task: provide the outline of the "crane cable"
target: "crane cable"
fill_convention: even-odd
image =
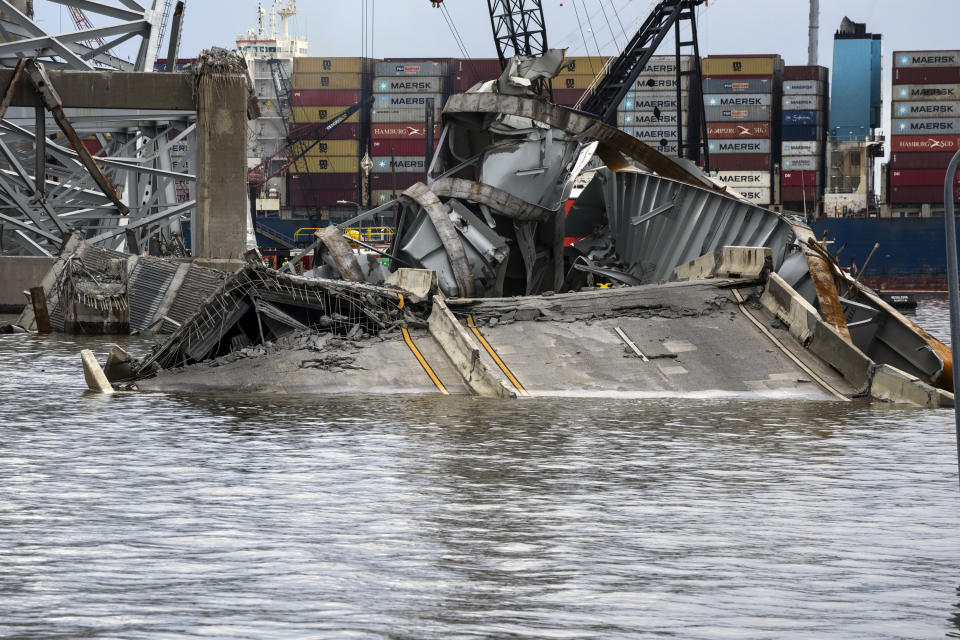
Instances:
[[[452,16],[444,3],[440,7],[442,15],[454,39],[457,46],[466,60],[475,78],[479,81],[483,80],[477,70],[472,59],[467,50],[466,45],[456,26]]]
[[[579,15],[579,11],[577,7],[576,0],[573,0],[573,5],[576,13],[577,21],[580,31],[584,46],[584,49],[589,60],[590,54],[584,32],[583,31],[583,25]],[[592,70],[592,62],[591,64],[591,72]]]

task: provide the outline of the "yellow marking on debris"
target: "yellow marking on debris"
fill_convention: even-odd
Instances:
[[[424,370],[442,394],[449,395],[449,393],[413,342],[408,331],[405,327],[401,327],[401,329],[405,342]]]
[[[732,289],[733,293],[738,302],[738,306],[741,312],[790,359],[821,386],[842,401],[848,402],[850,399],[842,394],[834,388],[827,382],[813,371],[797,357],[774,335],[757,319],[747,310],[744,304],[744,299],[737,289]]]
[[[467,322],[469,327],[485,349],[494,361],[518,391],[524,396],[529,396],[529,394],[493,348],[479,331],[474,322],[472,316],[467,316]]]
[[[405,304],[405,301],[402,293],[398,292],[397,295],[399,299],[398,308],[399,309],[403,309]]]

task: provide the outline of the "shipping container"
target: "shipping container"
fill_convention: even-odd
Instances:
[[[741,154],[736,154],[724,155],[722,154],[715,157],[710,158],[711,169],[719,171],[770,171],[772,166],[772,155]]]
[[[500,63],[498,58],[486,58],[484,59],[459,59],[454,62],[453,83],[453,91],[459,93],[464,92],[480,82],[484,82],[496,79],[501,75]]]
[[[374,162],[373,173],[390,173],[395,171],[397,173],[417,173],[421,174],[425,173],[427,166],[426,161],[423,155],[414,155],[412,156],[406,156],[386,157],[378,157]]]
[[[443,77],[378,77],[373,80],[373,91],[379,93],[444,94],[447,90],[447,79]]]
[[[675,92],[671,93],[656,93],[630,92],[621,103],[620,109],[624,111],[645,112],[651,111],[656,108],[662,111],[676,111],[677,105],[677,97]],[[685,111],[688,109],[689,103],[688,94],[681,93],[681,109]]]
[[[441,77],[446,75],[449,65],[447,62],[437,61],[383,61],[375,64],[374,73],[376,77],[420,76],[427,77]]]
[[[371,203],[375,205],[381,205],[396,199],[403,192],[402,188],[395,191],[387,189],[385,190],[376,190],[371,192]]]
[[[760,206],[766,206],[771,204],[771,188],[741,187],[734,190],[753,204]]]
[[[326,139],[319,141],[305,141],[294,144],[293,152],[305,151],[306,157],[347,156],[352,156],[356,157],[362,155],[359,142],[355,140],[343,140],[339,141]]]
[[[896,186],[938,186],[943,187],[946,180],[946,170],[929,169],[925,170],[907,170],[898,169],[889,171],[890,184]],[[954,180],[955,184],[960,185],[960,170],[955,175]]]
[[[825,84],[816,80],[800,80],[796,81],[785,81],[783,84],[783,95],[826,95]]]
[[[660,92],[675,91],[678,85],[676,77],[651,75],[642,74],[633,84],[632,90],[639,91]],[[689,76],[684,76],[680,81],[680,86],[682,91],[689,91]]]
[[[370,178],[370,186],[371,190],[404,190],[417,183],[425,180],[425,173],[403,173],[399,172],[395,173],[389,171],[382,173],[371,173]]]
[[[814,185],[804,187],[802,186],[791,186],[781,185],[781,201],[785,203],[798,203],[805,202],[809,204],[817,202],[821,195],[818,186]]]
[[[324,89],[357,91],[366,89],[369,81],[362,73],[302,73],[291,75],[292,90],[317,90]]]
[[[944,117],[951,118],[960,117],[960,101],[924,101],[920,102],[895,102],[893,110],[894,116],[898,118],[933,118]]]
[[[426,152],[424,139],[381,139],[373,138],[370,142],[370,153],[372,157],[387,156],[413,156],[418,155],[423,156]],[[434,137],[434,150],[439,142],[438,137]]]
[[[781,160],[781,166],[784,172],[789,171],[819,171],[822,165],[821,156],[784,156]]]
[[[675,76],[677,69],[676,60],[675,56],[669,55],[657,55],[651,57],[641,73],[645,76]],[[694,56],[681,56],[680,71],[687,71],[692,70]]]
[[[942,51],[912,51],[894,52],[893,56],[895,69],[922,67],[955,67],[960,66],[960,51],[952,50],[946,50]]]
[[[774,86],[773,80],[769,77],[757,78],[736,78],[714,77],[705,77],[703,83],[703,92],[706,94],[768,94],[773,92]]]
[[[889,195],[889,202],[892,204],[944,204],[944,188],[941,184],[940,186],[891,186],[888,191]],[[956,190],[956,201],[960,203],[960,190]]]
[[[574,106],[586,92],[584,89],[563,89],[553,88],[553,103],[563,106]]]
[[[732,121],[755,122],[770,122],[772,117],[772,106],[756,106],[752,107],[741,108],[719,107],[706,107],[705,112],[707,122],[728,122]]]
[[[425,127],[422,121],[418,123],[384,124],[371,123],[371,135],[372,139],[414,139],[423,140],[425,137]],[[435,140],[439,140],[440,130],[440,124],[434,124],[434,136]]]
[[[328,74],[332,73],[343,74],[358,74],[370,72],[373,62],[370,58],[350,57],[334,57],[330,58],[314,57],[298,57],[293,59],[293,74],[313,73],[318,74]]]
[[[619,123],[620,117],[627,114],[618,114],[618,126],[629,127],[630,129],[629,133],[635,137],[646,142],[666,140],[669,142],[678,140],[678,134],[676,126],[632,126],[628,123],[624,124]]]
[[[788,126],[783,126],[781,130],[781,138],[784,142],[805,141],[819,141],[823,139],[824,135],[824,131],[822,127],[816,126],[802,126],[790,125]]]
[[[783,110],[807,110],[822,111],[824,108],[824,97],[821,95],[784,95],[781,102]]]
[[[916,119],[898,119],[892,121],[892,135],[927,135],[931,134],[942,135],[960,135],[960,118],[918,118]]]
[[[823,146],[821,141],[782,141],[781,146],[782,156],[808,156],[813,155],[818,156],[823,153]]]
[[[707,123],[706,127],[708,139],[746,139],[771,138],[771,125],[769,122],[757,123],[743,123],[730,124],[722,123]]]
[[[714,171],[712,176],[724,182],[727,185],[736,189],[743,188],[770,188],[772,184],[771,178],[772,174],[768,171]]]
[[[784,81],[818,81],[825,86],[828,82],[829,74],[828,69],[822,66],[795,65],[795,66],[785,66],[783,77]]]
[[[343,113],[346,107],[326,105],[327,106],[313,106],[309,107],[295,106],[292,110],[292,117],[291,122],[299,124],[308,123],[324,123]],[[352,114],[343,124],[358,123],[362,120],[366,113],[364,108]]]
[[[341,200],[346,201],[358,201],[360,197],[358,188],[341,190],[333,189],[314,189],[304,190],[295,188],[287,192],[287,206],[294,208],[326,207],[337,206]]]
[[[772,76],[782,73],[783,68],[782,61],[778,55],[742,55],[738,56],[709,56],[702,61],[702,71],[704,76],[737,76],[741,75],[758,76]]]
[[[423,123],[426,116],[424,107],[419,108],[395,108],[373,109],[371,112],[371,122],[381,124],[397,124],[414,123],[418,122]],[[434,117],[436,122],[440,122],[442,109],[440,108],[434,108]]]
[[[373,95],[374,99],[373,109],[377,110],[386,109],[411,109],[418,108],[422,110],[427,105],[427,101],[431,99],[434,101],[434,108],[442,108],[445,102],[443,94],[427,94],[405,93],[391,94],[393,93],[382,94],[378,93]]]
[[[955,152],[933,152],[923,153],[901,152],[896,152],[891,154],[890,159],[890,169],[946,169]]]
[[[611,58],[607,57],[585,56],[565,57],[563,64],[557,77],[565,77],[571,75],[596,75],[604,72],[606,63]]]
[[[741,108],[755,106],[768,106],[772,105],[772,94],[741,94],[737,95],[723,94],[710,94],[704,96],[704,103],[706,107],[724,107]]]
[[[708,143],[708,147],[711,157],[715,154],[771,154],[771,140],[767,139],[748,139],[718,140],[710,139]]]
[[[577,90],[584,91],[591,87],[594,83],[595,76],[589,75],[579,74],[577,75],[571,75],[553,79],[552,84],[553,90]]]
[[[820,171],[784,171],[781,175],[781,186],[791,186],[806,187],[819,185],[820,179]]]
[[[360,177],[357,171],[342,173],[301,173],[293,172],[288,175],[288,181],[292,188],[303,189],[317,189],[324,190],[343,189],[341,190],[359,188],[360,184]]]
[[[782,112],[782,123],[786,126],[816,126],[824,124],[826,116],[825,112],[809,110],[786,110]]]
[[[960,84],[915,84],[911,85],[896,85],[893,89],[893,99],[897,101],[914,101],[937,100],[956,101],[960,100]]]
[[[659,112],[659,116],[650,111],[642,112],[633,112],[623,111],[618,113],[618,124],[622,124],[626,126],[676,126],[678,123],[678,117],[676,111],[663,111]],[[688,113],[684,112],[682,121],[685,126],[688,121]]]
[[[363,100],[365,92],[358,90],[299,90],[291,92],[291,102],[293,106],[340,106],[344,108],[360,103]]]
[[[359,124],[355,123],[342,123],[326,134],[325,139],[330,140],[346,140],[357,139],[360,137],[361,129]],[[320,129],[317,123],[298,125],[291,122],[290,133],[290,140],[305,139],[316,139],[319,135]]]
[[[939,135],[933,135],[929,136],[892,136],[890,140],[890,147],[892,152],[947,152],[956,153],[960,146],[960,136],[956,135],[941,136]]]
[[[360,158],[356,155],[352,156],[338,156],[312,157],[305,157],[298,161],[295,169],[301,173],[349,173],[358,171]]]
[[[895,68],[893,72],[893,85],[899,85],[949,84],[956,84],[960,83],[960,66],[956,67],[931,67],[909,68]]]

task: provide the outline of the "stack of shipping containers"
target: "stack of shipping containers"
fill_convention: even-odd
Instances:
[[[737,56],[708,56],[703,62],[703,89],[711,167],[721,179],[755,204],[768,207],[772,201],[772,186],[773,164],[779,160],[779,145],[774,146],[773,141],[779,139],[781,86],[783,78],[783,62],[779,55],[759,55]]]
[[[889,180],[889,200],[892,210],[900,215],[920,212],[925,204],[942,211],[947,164],[960,146],[960,51],[894,52],[891,158],[888,170]]]
[[[678,105],[677,96],[676,56],[665,56],[652,57],[618,108],[617,123],[622,130],[634,136],[663,153],[674,156],[678,154],[678,119],[682,118],[684,140],[687,139],[687,124],[689,100],[689,76],[681,76],[681,97]],[[681,56],[681,71],[687,71],[692,67],[693,56]]]
[[[827,126],[827,109],[828,69],[818,66],[786,66],[784,72],[782,105],[781,162],[781,183],[780,200],[785,209],[818,214],[823,192],[823,161],[825,150],[825,134]]]
[[[552,81],[553,102],[558,105],[569,107],[574,107],[577,103],[591,87],[596,79],[602,79],[605,74],[605,66],[609,57],[569,57],[565,59],[559,74]]]
[[[371,135],[370,149],[373,165],[371,176],[371,205],[386,202],[417,182],[425,180],[427,164],[426,157],[425,127],[427,100],[433,99],[434,144],[438,143],[440,115],[450,88],[449,83],[451,60],[420,60],[394,59],[376,63],[373,84],[374,101],[371,116]]]
[[[453,93],[463,93],[470,89],[478,83],[497,79],[502,74],[499,59],[495,58],[475,58],[473,59],[458,59],[453,62],[452,71],[453,78],[452,87]]]
[[[291,138],[304,139],[293,147],[294,154],[301,148],[311,147],[305,157],[293,163],[288,173],[288,206],[295,210],[299,209],[309,215],[316,215],[321,208],[339,207],[338,201],[359,202],[361,197],[359,163],[364,153],[365,129],[369,117],[367,106],[360,110],[317,143],[317,125],[328,121],[355,104],[362,103],[369,94],[369,84],[372,61],[364,58],[303,58],[293,59],[290,129]]]

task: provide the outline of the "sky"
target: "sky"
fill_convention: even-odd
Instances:
[[[464,57],[440,10],[431,7],[431,0],[299,0],[297,16],[291,21],[291,33],[308,37],[312,56],[360,56],[364,50],[362,5],[371,6],[367,32],[369,57]],[[889,123],[889,94],[893,50],[960,49],[960,0],[821,0],[819,63],[829,67],[832,63],[832,37],[844,16],[866,24],[869,32],[883,34],[885,109],[884,123]],[[700,6],[698,19],[701,55],[779,53],[788,65],[807,64],[808,0],[709,0],[709,6]],[[623,45],[624,33],[632,35],[655,3],[650,0],[543,0],[550,47],[569,48],[568,55],[615,55]],[[181,57],[191,57],[212,45],[234,48],[237,36],[256,25],[258,0],[187,0]],[[444,0],[469,57],[496,57],[486,1],[482,0]],[[67,10],[48,0],[34,0],[41,27],[55,32],[72,30]],[[663,53],[671,53],[672,39],[662,45]],[[263,0],[263,7],[269,10],[272,0]]]

